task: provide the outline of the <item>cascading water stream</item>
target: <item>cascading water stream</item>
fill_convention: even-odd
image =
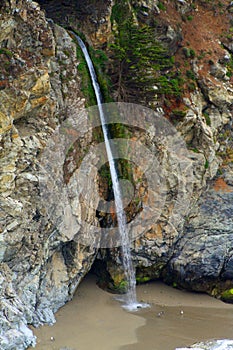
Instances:
[[[102,101],[100,88],[98,83],[96,74],[90,57],[85,45],[79,36],[72,32],[77,40],[80,47],[84,55],[90,74],[97,101],[105,144],[109,164],[114,196],[115,200],[115,205],[118,224],[118,229],[120,237],[123,265],[125,276],[127,283],[127,291],[126,298],[124,306],[127,310],[132,311],[137,309],[143,307],[143,305],[137,302],[136,295],[136,282],[135,273],[132,261],[130,250],[130,243],[128,234],[126,226],[126,218],[123,205],[120,184],[119,182],[111,148],[108,137],[108,130],[102,105]]]

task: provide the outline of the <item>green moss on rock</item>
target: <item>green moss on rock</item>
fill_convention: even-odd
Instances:
[[[139,284],[145,283],[151,280],[151,278],[147,276],[140,276],[136,277],[136,282]]]
[[[137,283],[146,283],[146,282],[159,279],[161,276],[162,269],[164,268],[164,263],[162,262],[157,262],[157,263],[151,266],[147,267],[142,267],[144,266],[138,267],[137,266],[136,273],[136,279]]]
[[[222,292],[221,296],[221,300],[222,300],[229,303],[233,303],[233,288],[229,289],[228,289],[223,292]]]
[[[123,294],[127,292],[128,285],[127,281],[123,280],[121,280],[118,284],[114,284],[114,291],[115,291],[119,294]]]

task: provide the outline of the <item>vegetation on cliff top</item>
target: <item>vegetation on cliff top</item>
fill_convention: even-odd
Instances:
[[[127,1],[123,1],[117,0],[113,6],[111,20],[115,39],[113,44],[110,45],[111,53],[110,57],[113,62],[110,73],[112,79],[114,99],[120,101],[140,102],[147,105],[151,105],[151,101],[155,99],[156,95],[161,94],[180,96],[182,89],[182,79],[180,75],[171,71],[175,60],[170,55],[168,51],[156,38],[155,22],[149,25],[145,23],[139,24],[136,19],[136,10],[131,7]]]

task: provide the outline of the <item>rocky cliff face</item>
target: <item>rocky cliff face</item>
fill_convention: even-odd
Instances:
[[[95,256],[95,248],[82,246],[63,231],[58,232],[56,227],[46,214],[45,205],[41,200],[39,186],[41,171],[39,160],[48,140],[63,120],[73,115],[77,116],[84,106],[84,101],[80,94],[77,70],[76,48],[67,32],[60,27],[46,20],[37,3],[29,1],[3,1],[0,8],[1,46],[0,52],[1,60],[0,89],[1,167],[1,215],[0,224],[1,298],[1,324],[0,349],[24,349],[34,341],[31,331],[27,328],[26,324],[54,323],[53,313],[71,297],[80,280],[89,269]]]
[[[27,324],[53,323],[55,311],[71,298],[77,286],[94,262],[104,270],[105,282],[115,288],[120,287],[124,278],[121,267],[121,256],[119,248],[98,250],[102,242],[93,239],[99,225],[114,225],[114,214],[110,213],[107,218],[86,207],[77,195],[76,171],[92,145],[96,146],[96,128],[89,127],[81,85],[82,68],[76,54],[76,47],[68,33],[56,23],[81,28],[92,46],[104,49],[109,57],[108,71],[116,85],[111,88],[113,98],[126,95],[118,95],[115,86],[119,86],[118,64],[109,45],[114,44],[121,29],[115,11],[117,2],[71,1],[39,1],[42,8],[36,2],[5,0],[0,3],[0,104],[1,180],[0,245],[0,293],[1,297],[0,318],[2,326],[0,332],[0,349],[24,349],[35,341],[32,332],[27,328]],[[153,25],[154,35],[173,59],[173,65],[166,65],[166,85],[170,90],[158,94],[159,82],[150,95],[150,106],[155,109],[154,116],[168,118],[170,134],[162,136],[179,135],[178,139],[173,137],[158,140],[155,124],[148,130],[130,129],[131,138],[141,142],[158,161],[166,181],[165,194],[159,216],[155,212],[148,221],[140,219],[143,206],[149,205],[150,182],[144,179],[139,167],[133,168],[136,196],[127,209],[132,237],[132,254],[137,273],[138,282],[159,278],[175,285],[193,290],[207,292],[228,301],[232,298],[232,243],[233,239],[232,212],[233,175],[232,156],[232,107],[233,99],[232,76],[232,44],[231,37],[232,7],[229,1],[216,2],[190,1],[126,1],[128,9],[134,13],[133,25]],[[93,169],[84,175],[92,194],[88,208],[98,208],[99,197],[95,193],[108,191],[106,183],[98,184],[99,180],[87,181],[97,175]],[[178,95],[171,90],[178,77],[182,77],[183,83]],[[176,142],[180,144],[186,153],[176,152]],[[72,204],[70,212],[65,209],[68,198]],[[133,96],[138,96],[133,87],[130,95],[131,101]],[[69,199],[65,194],[63,187],[69,189]],[[90,224],[96,228],[90,237]],[[92,159],[94,163],[98,161],[98,155]]]

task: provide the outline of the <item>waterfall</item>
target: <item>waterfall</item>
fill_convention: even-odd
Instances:
[[[112,182],[113,190],[115,201],[115,205],[118,224],[118,229],[120,237],[121,246],[122,252],[122,257],[123,265],[125,276],[127,283],[127,293],[125,297],[125,304],[123,305],[127,310],[132,311],[137,309],[143,307],[143,305],[138,303],[136,297],[136,283],[135,272],[132,261],[130,250],[130,243],[126,225],[126,216],[124,210],[120,185],[118,178],[114,160],[111,148],[108,137],[108,129],[104,113],[102,106],[102,98],[100,88],[98,83],[96,74],[89,54],[85,45],[79,36],[72,32],[77,40],[80,47],[84,55],[90,74],[97,101],[100,117],[106,150],[109,163],[110,171]]]

